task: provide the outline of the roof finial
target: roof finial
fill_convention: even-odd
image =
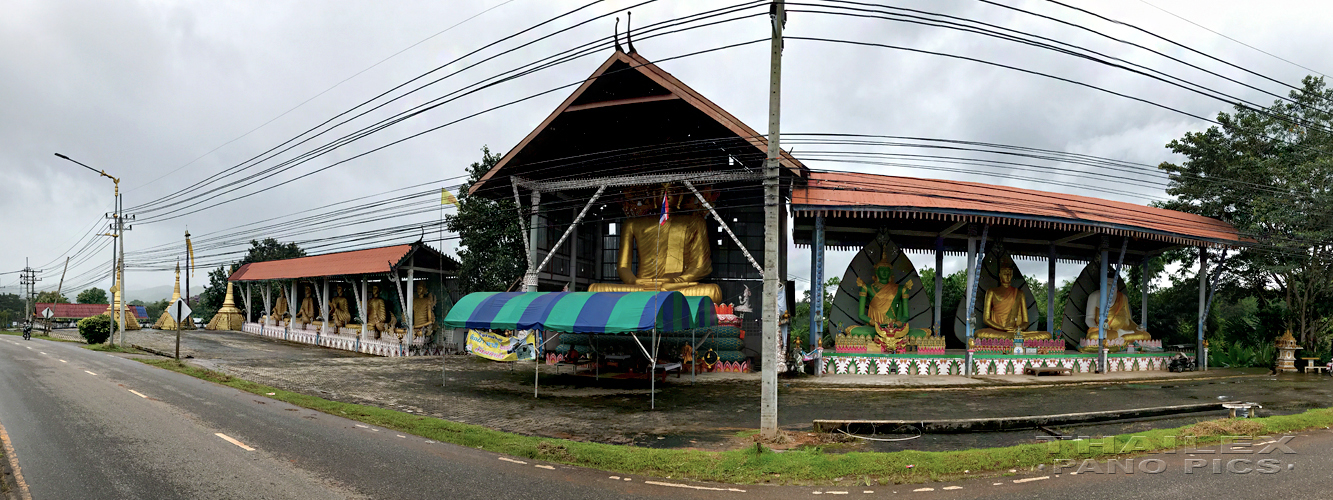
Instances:
[[[632,27],[631,29],[632,13],[627,11],[627,25],[626,38],[627,44],[629,51],[628,53],[632,54],[637,53],[633,45],[631,35]]]
[[[623,49],[620,43],[619,38],[618,23],[619,25],[619,19],[617,16],[615,26],[615,32],[613,37],[614,39],[614,47],[617,52],[623,52]]]

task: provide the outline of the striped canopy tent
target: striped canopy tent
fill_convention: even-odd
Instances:
[[[708,297],[686,297],[679,292],[667,292],[477,292],[463,297],[450,311],[444,320],[445,327],[500,330],[536,330],[593,334],[630,334],[651,364],[653,374],[658,370],[658,332],[678,332],[717,325],[715,306]],[[645,346],[638,338],[637,332],[652,332],[649,344]],[[655,407],[655,376],[650,375],[652,399],[651,405]],[[534,396],[538,395],[536,373],[534,379]],[[535,368],[539,374],[540,362]]]
[[[716,315],[711,300],[705,297],[686,297],[678,292],[480,292],[466,295],[451,309],[444,321],[445,327],[500,330],[539,330],[572,333],[611,334],[653,331],[674,332],[715,325]]]

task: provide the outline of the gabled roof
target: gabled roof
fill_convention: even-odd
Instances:
[[[752,146],[760,158],[767,157],[768,139],[722,108],[637,53],[627,53],[617,50],[537,127],[513,148],[470,189],[475,193],[497,176],[510,175],[514,165],[530,161],[549,161],[566,157],[533,152],[557,144],[566,149],[571,136],[575,136],[588,147],[575,152],[583,154],[610,153],[626,150],[636,146],[661,146],[686,141],[731,140]],[[604,125],[619,133],[640,135],[636,140],[617,142],[613,140],[599,146],[598,129],[588,124]],[[803,177],[807,168],[789,153],[783,150],[780,162],[794,175]],[[670,138],[659,131],[649,130],[641,125],[648,122],[673,131]],[[549,135],[558,135],[563,139],[543,141]],[[568,169],[561,169],[560,175],[569,175]]]
[[[34,307],[35,318],[41,318],[41,312],[50,307],[54,313],[53,318],[85,318],[106,313],[109,304],[42,303],[37,303]],[[135,306],[131,305],[126,307],[132,310],[139,319],[147,319],[146,306]]]
[[[1107,234],[1116,234],[1177,244],[1217,246],[1237,246],[1249,242],[1230,223],[1198,215],[1159,208],[1082,196],[970,182],[904,177],[859,173],[820,173],[811,173],[808,185],[793,190],[792,209],[796,217],[827,216],[861,218],[899,217],[956,221],[1008,223],[1028,227],[1050,227]]]
[[[390,273],[394,271],[415,253],[422,252],[423,256],[443,259],[444,270],[455,271],[459,268],[456,262],[421,243],[416,243],[342,252],[282,260],[251,263],[243,265],[228,277],[228,281],[259,281]],[[439,261],[428,264],[418,264],[423,268],[434,268],[440,265]]]

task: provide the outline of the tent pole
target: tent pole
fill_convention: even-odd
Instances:
[[[536,356],[536,350],[534,347],[534,399],[538,399],[539,377],[539,369],[540,365],[537,361]]]
[[[657,332],[655,327],[652,332],[652,340],[654,347],[650,362],[651,363],[650,376],[650,409],[655,409],[655,386],[656,374],[655,370],[658,347],[657,340]]]
[[[691,328],[691,357],[697,358],[695,351],[695,335],[696,329]],[[695,363],[693,359],[690,362],[692,370],[691,385],[694,385],[696,381],[696,372]]]

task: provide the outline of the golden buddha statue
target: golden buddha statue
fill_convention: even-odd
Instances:
[[[661,190],[626,189],[624,209],[628,218],[622,225],[617,267],[617,272],[623,283],[594,283],[587,290],[595,292],[678,291],[687,296],[709,296],[715,303],[721,303],[721,289],[715,284],[698,282],[712,273],[711,257],[706,220],[696,197],[691,193],[673,194],[665,185]],[[633,272],[636,255],[638,273]],[[671,213],[684,208],[682,213]]]
[[[866,325],[848,327],[844,333],[850,336],[870,337],[876,339],[885,347],[892,349],[899,348],[908,334],[910,314],[906,292],[913,286],[913,282],[909,280],[900,287],[893,279],[892,266],[888,259],[890,253],[885,249],[874,269],[875,275],[874,281],[867,286],[858,276],[859,301],[858,316]]]
[[[312,288],[308,285],[303,287],[304,291],[304,296],[299,309],[293,320],[296,323],[306,325],[313,323],[318,314],[314,301]]]
[[[334,325],[340,328],[346,326],[352,319],[347,298],[343,294],[343,288],[341,284],[335,285],[335,292],[329,300],[329,314]]]
[[[432,334],[435,324],[435,316],[434,309],[436,302],[435,297],[427,291],[426,287],[416,287],[416,296],[413,302],[413,330],[416,334],[424,336]]]
[[[379,296],[379,285],[372,285],[366,306],[367,316],[366,325],[367,329],[375,332],[375,338],[380,339],[382,333],[388,331],[392,331],[396,319],[394,315],[388,311],[386,301]]]
[[[1118,338],[1122,339],[1127,343],[1140,340],[1151,340],[1151,335],[1132,320],[1132,312],[1128,304],[1127,295],[1117,287],[1116,294],[1111,304],[1108,308],[1106,322],[1106,339],[1110,340]],[[1085,322],[1089,326],[1086,337],[1090,339],[1099,339],[1098,326],[1100,319],[1101,295],[1100,290],[1095,290],[1088,297],[1085,310]],[[1108,280],[1118,280],[1118,276],[1112,271],[1108,271]],[[1086,349],[1090,351],[1096,351],[1096,346]]]
[[[280,286],[278,297],[276,301],[276,304],[272,310],[272,316],[275,324],[280,324],[284,318],[288,313],[288,302],[285,296],[285,289]]]
[[[1025,340],[1044,340],[1052,338],[1050,332],[1022,330],[1029,322],[1025,296],[1020,290],[1011,285],[1014,272],[1012,268],[1002,267],[998,274],[1000,284],[987,290],[984,298],[982,318],[986,326],[975,331],[975,337],[984,338],[1009,339],[1021,338]]]

